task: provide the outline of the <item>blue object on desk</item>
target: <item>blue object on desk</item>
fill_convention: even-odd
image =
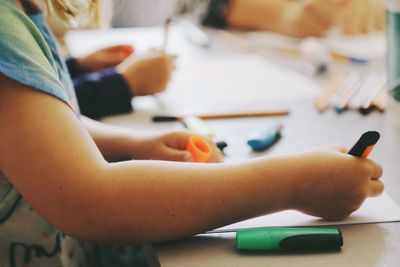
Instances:
[[[251,147],[253,151],[260,151],[265,150],[272,146],[274,144],[280,139],[281,135],[282,124],[276,121],[267,124],[264,128],[257,132],[256,132],[250,136],[247,142],[247,144]]]
[[[349,58],[350,63],[352,64],[363,65],[368,63],[369,61],[366,59],[359,58],[355,58],[351,57],[352,58]]]

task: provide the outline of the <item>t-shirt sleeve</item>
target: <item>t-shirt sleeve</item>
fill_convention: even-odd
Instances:
[[[65,89],[61,81],[50,50],[43,36],[33,23],[25,14],[8,4],[0,4],[0,72],[4,75],[20,83],[29,87],[46,93],[54,96],[69,104],[69,100]]]

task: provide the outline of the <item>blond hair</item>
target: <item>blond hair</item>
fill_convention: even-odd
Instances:
[[[71,26],[76,27],[82,26],[91,28],[108,27],[110,23],[112,9],[111,0],[46,0],[42,0],[42,5],[44,1],[44,3],[49,17],[54,14],[59,18],[66,23]]]

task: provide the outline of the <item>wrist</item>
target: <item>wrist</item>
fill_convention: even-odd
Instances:
[[[128,156],[129,160],[135,159],[136,160],[143,160],[154,159],[155,155],[154,154],[154,147],[155,147],[160,144],[157,143],[157,138],[153,136],[145,136],[147,137],[141,136],[137,136],[127,133],[129,134],[125,136],[126,152],[127,157]]]
[[[92,71],[90,66],[87,62],[87,57],[85,56],[83,57],[76,58],[76,60],[78,67],[82,70],[80,71],[87,73],[85,72],[90,72]]]
[[[256,174],[256,176],[260,178],[258,188],[262,190],[259,193],[262,203],[268,202],[273,209],[272,212],[276,212],[291,209],[296,209],[296,202],[300,194],[297,187],[300,180],[299,173],[301,173],[301,168],[293,156],[272,157],[256,160],[255,165],[251,166],[252,172]],[[291,165],[291,168],[286,167]]]
[[[126,156],[129,160],[136,159],[141,159],[140,154],[140,144],[143,143],[143,139],[142,141],[138,140],[141,139],[129,133],[128,133],[122,138],[126,141],[124,141],[125,145],[125,149],[124,151]]]
[[[308,196],[311,188],[317,186],[313,180],[313,179],[317,174],[319,170],[315,166],[315,159],[307,157],[303,154],[298,154],[290,156],[290,162],[287,162],[286,166],[290,166],[290,175],[288,175],[288,189],[290,192],[288,200],[288,209],[300,211],[303,209],[305,196]]]
[[[123,161],[135,159],[135,151],[137,151],[137,140],[129,131],[125,130],[121,130],[120,132],[115,134],[114,136],[114,140],[112,141],[113,147],[114,152],[113,161]]]
[[[118,65],[116,68],[116,72],[121,76],[126,83],[133,97],[134,96],[140,96],[140,94],[137,90],[138,87],[139,89],[140,83],[140,79],[136,78],[134,73],[132,73],[132,70],[128,72],[125,66],[123,65]]]

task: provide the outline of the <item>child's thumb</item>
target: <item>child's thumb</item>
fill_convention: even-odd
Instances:
[[[185,150],[178,150],[170,148],[169,149],[169,159],[172,161],[189,162],[193,162],[193,157],[190,152],[189,152]]]
[[[344,145],[337,143],[332,144],[328,145],[328,149],[329,148],[335,151],[343,153],[347,153],[348,151],[348,150]]]

